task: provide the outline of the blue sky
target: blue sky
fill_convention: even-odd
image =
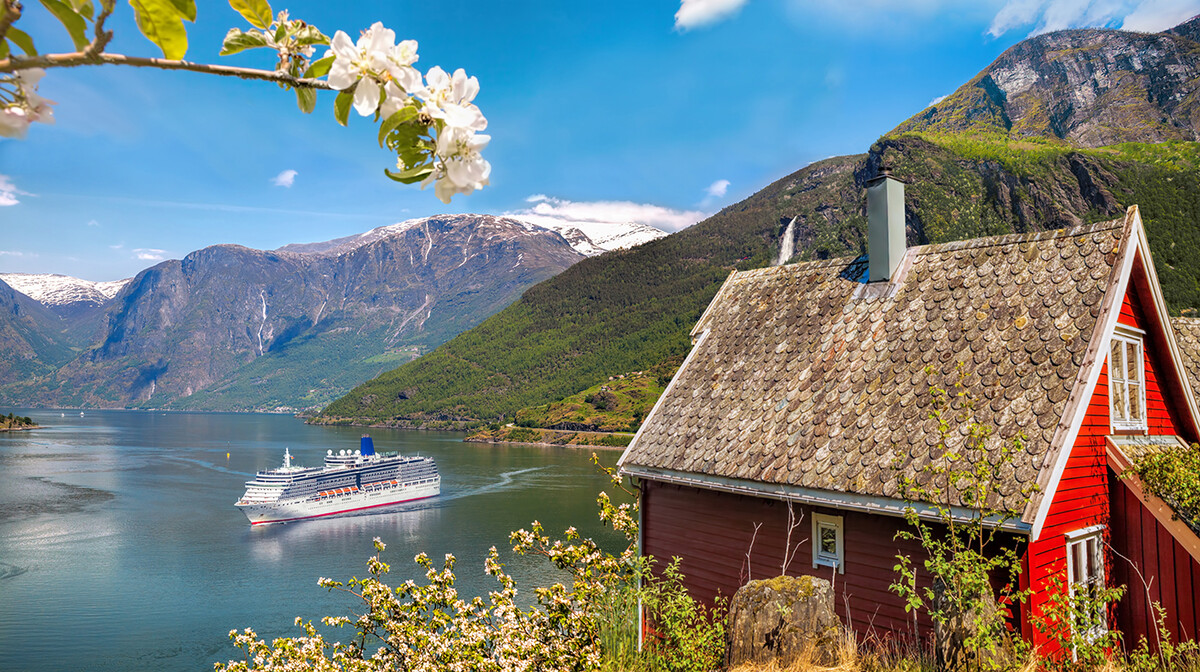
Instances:
[[[377,146],[371,121],[353,115],[348,129],[333,121],[332,94],[323,93],[312,116],[299,113],[292,94],[269,84],[195,74],[107,66],[49,70],[40,93],[57,102],[55,126],[34,124],[25,140],[0,141],[0,272],[57,272],[93,280],[114,280],[211,244],[234,243],[263,249],[348,235],[401,220],[446,212],[509,213],[533,207],[530,197],[545,196],[542,207],[576,216],[625,217],[664,228],[678,229],[819,158],[863,152],[881,135],[972,77],[1006,49],[1034,32],[1089,25],[1158,31],[1200,11],[1200,0],[728,0],[571,2],[566,1],[296,2],[285,8],[331,35],[339,28],[355,36],[375,20],[420,43],[419,69],[461,67],[480,80],[479,106],[489,119],[491,186],[445,206],[428,191],[396,184],[381,174],[395,160]],[[188,60],[270,68],[274,62],[267,53],[217,57],[225,30],[245,23],[226,3],[200,0],[197,24],[190,25]],[[34,1],[18,25],[34,36],[41,52],[72,51],[64,31]],[[136,31],[128,5],[119,2],[111,51],[133,55],[161,55]]]

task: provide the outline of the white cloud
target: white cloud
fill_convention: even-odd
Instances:
[[[137,248],[132,250],[135,259],[146,261],[161,261],[165,259],[167,253],[165,250],[152,248]]]
[[[33,196],[33,194],[20,190],[14,185],[9,176],[0,173],[0,207],[17,205],[20,201],[16,196],[21,195]]]
[[[712,183],[706,190],[706,192],[709,197],[718,198],[725,196],[730,185],[730,181],[726,179],[721,179]]]
[[[681,5],[675,16],[675,27],[679,30],[686,30],[715,23],[730,17],[738,11],[749,0],[681,0]]]
[[[680,230],[694,224],[707,216],[705,212],[677,210],[660,206],[623,201],[604,201],[576,202],[539,194],[528,197],[525,201],[536,204],[531,208],[504,214],[539,226],[548,223],[564,224],[577,223],[610,224],[638,223],[671,232]]]
[[[941,102],[947,98],[949,94],[945,95],[939,96],[933,99],[928,103],[927,107],[931,107]]]
[[[94,219],[90,220],[85,224],[89,227],[99,227],[100,225],[98,221]]]
[[[992,37],[998,37],[1011,30],[1031,26],[1031,35],[1069,28],[1111,27],[1148,32],[1158,32],[1174,26],[1200,12],[1200,0],[1007,0],[994,17],[987,31]]]
[[[1157,2],[1144,2],[1131,13],[1125,16],[1121,29],[1145,32],[1159,32],[1175,26],[1200,13],[1200,0],[1161,0]]]
[[[35,253],[29,253],[18,251],[0,250],[0,256],[27,257],[36,257],[39,256]]]
[[[278,175],[271,179],[271,183],[277,186],[289,188],[293,185],[298,172],[292,169],[288,169],[279,173]]]
[[[123,249],[124,245],[124,243],[118,243],[120,244],[115,244],[107,246],[111,249],[115,250],[119,250]]]

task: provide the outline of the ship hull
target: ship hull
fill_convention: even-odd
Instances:
[[[252,525],[260,525],[289,522],[347,514],[429,498],[440,494],[440,478],[433,482],[375,490],[361,490],[353,493],[329,497],[265,503],[238,503],[239,507]]]

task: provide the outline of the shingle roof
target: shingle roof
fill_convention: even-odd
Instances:
[[[1052,442],[1078,378],[1110,283],[1125,227],[1119,220],[1049,232],[1011,235],[909,249],[890,295],[878,295],[886,286],[865,284],[866,258],[819,261],[733,273],[692,333],[707,331],[622,459],[622,465],[861,495],[897,498],[899,473],[918,478],[938,441],[937,424],[928,418],[932,403],[927,367],[934,367],[943,386],[954,379],[959,362],[976,402],[976,421],[997,428],[988,446],[994,454],[1002,438],[1025,434],[1026,445],[1013,461],[1000,488],[1007,508],[1021,510],[1023,488],[1034,484],[1050,458]]]
[[[1171,323],[1174,328],[1181,361],[1187,377],[1187,381],[1191,386],[1195,394],[1200,395],[1200,318],[1189,318],[1177,317],[1171,319]]]

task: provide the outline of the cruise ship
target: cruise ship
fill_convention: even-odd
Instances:
[[[440,476],[433,458],[375,452],[371,436],[362,436],[359,451],[327,451],[322,469],[293,466],[290,451],[286,449],[283,464],[280,468],[259,471],[254,479],[246,483],[246,491],[236,503],[253,525],[288,522],[361,511],[440,495]]]

